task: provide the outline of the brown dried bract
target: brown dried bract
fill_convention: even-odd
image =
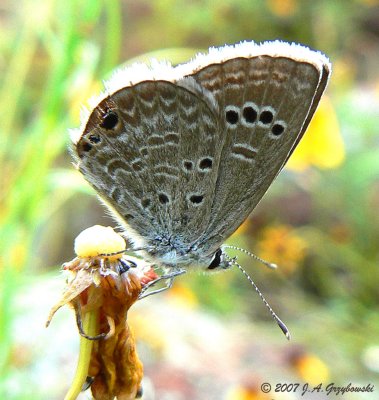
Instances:
[[[130,307],[137,301],[143,286],[156,279],[157,275],[152,268],[141,260],[126,256],[115,259],[100,256],[84,258],[78,257],[64,265],[64,269],[70,274],[66,288],[60,300],[51,310],[47,324],[48,325],[53,315],[62,305],[69,304],[75,309],[80,333],[89,339],[94,340],[88,370],[88,376],[92,378],[91,388],[94,399],[99,400],[112,400],[116,398],[120,400],[136,399],[141,392],[141,382],[143,375],[143,366],[137,355],[134,337],[127,323],[127,314]],[[86,313],[96,313],[98,324],[96,336],[92,336],[83,331],[82,320]]]
[[[141,283],[138,277],[132,273],[124,273],[118,278],[111,275],[102,278],[98,288],[101,299],[99,311],[100,323],[99,333],[107,333],[106,339],[96,341],[93,347],[88,375],[94,378],[91,388],[94,398],[98,400],[111,400],[115,397],[120,400],[130,400],[135,399],[139,390],[143,374],[143,366],[137,355],[134,337],[127,323],[127,313],[132,304],[136,301],[141,290]]]

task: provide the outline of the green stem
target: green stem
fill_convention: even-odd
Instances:
[[[80,346],[78,362],[77,367],[73,381],[69,390],[64,399],[65,400],[75,400],[80,393],[88,375],[88,371],[91,358],[92,349],[93,345],[93,341],[85,338],[81,336],[80,341]],[[84,314],[83,319],[83,328],[86,333],[90,336],[94,336],[97,334],[98,326],[98,309],[95,309]]]

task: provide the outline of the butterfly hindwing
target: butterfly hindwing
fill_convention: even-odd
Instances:
[[[217,118],[218,110],[213,102],[201,93],[202,88],[190,78],[186,78],[182,82],[148,81],[124,88],[103,100],[94,110],[76,147],[80,170],[105,202],[128,227],[133,233],[145,238],[145,242],[154,245],[154,240],[175,240],[175,236],[182,239],[182,244],[190,244],[204,231],[209,222],[210,210],[213,201],[222,147],[218,146],[222,140]]]

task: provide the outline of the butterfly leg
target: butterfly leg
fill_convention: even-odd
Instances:
[[[102,339],[106,337],[106,334],[104,333],[94,336],[90,336],[85,333],[83,328],[82,319],[81,309],[79,304],[78,301],[72,301],[71,304],[73,305],[75,312],[77,325],[79,333],[82,336],[89,340],[97,340]]]
[[[176,270],[168,274],[160,276],[160,277],[150,282],[146,285],[143,288],[139,296],[139,300],[149,296],[155,294],[162,292],[171,288],[175,277],[183,274],[187,271],[181,269],[180,270]],[[168,283],[164,287],[148,292],[147,291],[148,289],[163,280],[168,280]]]

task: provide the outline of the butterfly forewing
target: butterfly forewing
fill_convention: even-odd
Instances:
[[[212,252],[235,231],[251,212],[262,197],[286,161],[300,135],[305,129],[315,109],[314,98],[320,83],[321,72],[318,67],[309,62],[302,62],[285,57],[257,56],[250,58],[237,58],[213,65],[207,66],[194,74],[194,78],[216,97],[220,110],[219,118],[226,133],[225,145],[222,152],[211,222],[199,241]]]
[[[285,162],[287,162],[289,158],[293,152],[303,136],[315,112],[317,108],[322,95],[327,85],[330,73],[330,67],[329,63],[324,63],[322,67],[321,75],[319,84],[316,92],[313,98],[312,105],[305,121],[303,125],[302,129],[290,151]]]

